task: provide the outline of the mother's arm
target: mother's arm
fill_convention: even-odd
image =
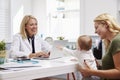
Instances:
[[[81,72],[84,77],[93,76],[97,76],[110,79],[120,79],[120,52],[117,52],[113,57],[114,62],[115,66],[115,68],[114,69],[104,70],[95,70],[91,69],[86,63],[86,67],[84,68],[79,67],[79,71]]]

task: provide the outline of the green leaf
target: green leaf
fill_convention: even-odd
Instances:
[[[6,43],[4,43],[6,42],[2,40],[1,42],[0,40],[0,51],[3,50],[5,50]]]

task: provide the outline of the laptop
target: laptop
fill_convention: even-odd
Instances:
[[[58,49],[58,48],[55,47],[60,46],[64,46],[65,48],[66,44],[67,46],[68,40],[54,40],[53,44],[52,42],[52,47],[49,58],[38,57],[34,59],[47,60],[57,59],[60,58],[64,56],[64,52],[63,51]]]
[[[64,56],[63,51],[60,50],[54,46],[53,46],[51,50],[50,55],[48,58],[40,57],[35,58],[35,59],[44,60],[49,60],[56,59],[60,58]]]

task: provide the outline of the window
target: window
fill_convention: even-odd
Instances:
[[[48,16],[48,18],[49,26],[48,24],[49,28],[49,32],[54,39],[57,39],[57,37],[62,36],[71,41],[75,41],[78,37],[80,33],[80,9],[79,11],[80,7],[80,3],[79,0],[55,0],[52,2],[51,2],[48,0],[49,5],[48,3],[47,8],[49,18]],[[53,5],[50,5],[51,4]],[[70,7],[71,6],[73,7]]]
[[[8,39],[11,39],[11,32],[10,19],[10,0],[0,0],[0,40],[5,40],[7,42],[11,41]]]
[[[76,39],[79,35],[80,30],[80,26],[79,25],[80,21],[79,14],[80,16],[79,11],[75,10],[77,11],[61,11],[57,13],[56,12],[56,16],[52,16],[51,14],[50,24],[51,28],[50,26],[50,32],[52,36],[52,37],[57,38],[58,36],[62,36],[66,38],[65,39],[73,40],[77,40]]]

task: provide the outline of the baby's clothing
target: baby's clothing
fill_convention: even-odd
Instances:
[[[92,50],[87,51],[81,50],[83,51],[77,50],[71,50],[64,47],[63,50],[65,55],[71,55],[77,58],[80,66],[83,67],[85,67],[84,63],[84,59],[90,67],[95,70],[97,70],[97,65],[95,59],[93,55]],[[91,77],[83,79],[84,80],[99,80],[99,77],[95,76],[91,76]],[[80,80],[81,80],[81,79],[80,78]]]

